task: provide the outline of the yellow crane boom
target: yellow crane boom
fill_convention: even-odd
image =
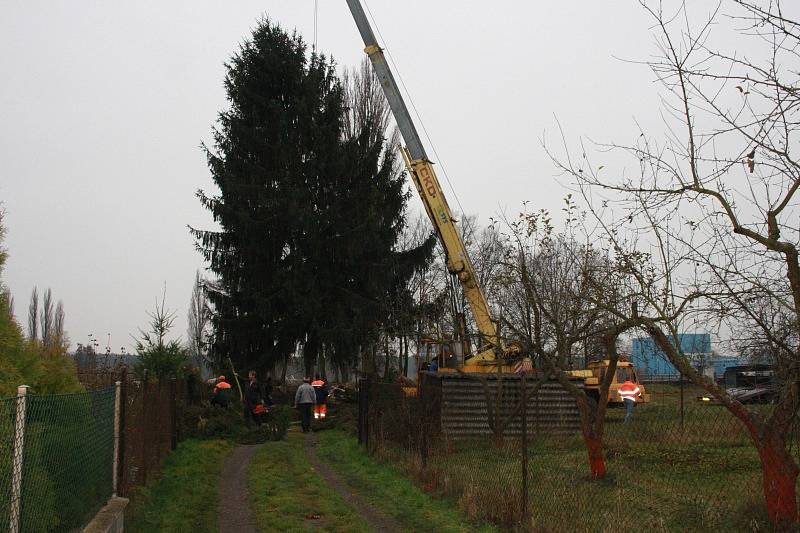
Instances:
[[[466,358],[465,366],[484,364],[496,362],[502,350],[495,323],[492,318],[487,300],[480,286],[473,266],[431,162],[428,157],[382,50],[379,46],[359,0],[346,0],[364,42],[366,52],[379,79],[406,146],[401,150],[406,166],[445,251],[447,270],[458,278],[484,344],[477,353]]]

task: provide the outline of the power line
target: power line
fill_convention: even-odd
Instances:
[[[466,215],[465,211],[455,190],[450,180],[443,161],[440,157],[416,106],[410,92],[405,84],[399,69],[396,63],[376,22],[366,1],[362,0],[373,25],[383,45],[382,48],[385,50],[390,61],[410,104],[428,142],[441,168],[446,181],[456,202],[461,210],[462,216]]]

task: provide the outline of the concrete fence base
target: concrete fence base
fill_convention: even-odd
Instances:
[[[123,533],[124,529],[124,511],[130,501],[126,498],[118,497],[112,497],[102,509],[97,514],[94,518],[82,531],[84,533]]]

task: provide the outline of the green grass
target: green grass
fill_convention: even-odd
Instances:
[[[396,519],[406,531],[464,532],[477,531],[486,532],[497,531],[493,526],[478,523],[468,520],[453,500],[446,498],[436,498],[425,492],[403,474],[399,469],[387,464],[380,463],[369,457],[352,436],[341,431],[333,430],[318,433],[319,444],[318,453],[351,487],[374,506]]]
[[[257,452],[249,471],[249,484],[251,501],[259,530],[266,532],[291,532],[312,529],[331,532],[370,532],[366,523],[352,510],[341,499],[310,466],[304,447],[304,435],[291,430],[286,440],[267,443]],[[308,519],[313,515],[319,515],[319,519]]]
[[[642,529],[656,532],[769,530],[762,490],[762,476],[759,458],[743,425],[722,406],[698,402],[699,389],[686,386],[684,398],[684,412],[681,418],[679,387],[670,385],[647,386],[653,402],[637,405],[632,422],[623,425],[624,409],[615,408],[608,410],[605,431],[606,480],[590,480],[586,447],[579,435],[557,437],[544,435],[530,435],[528,454],[529,469],[528,490],[529,529],[535,531],[560,531],[599,532]],[[521,518],[522,482],[520,447],[515,439],[507,439],[504,446],[482,441],[443,443],[430,450],[428,462],[424,469],[415,454],[387,441],[378,446],[377,457],[394,465],[428,491],[443,494],[468,516],[511,527]],[[754,405],[747,408],[763,413],[769,406]],[[797,451],[798,443],[796,434],[788,437]],[[417,429],[399,428],[400,433]]]
[[[232,444],[224,440],[204,441],[188,440],[180,443],[175,451],[167,457],[161,474],[157,480],[137,490],[126,513],[125,531],[148,533],[158,531],[204,533],[217,533],[217,497],[218,483],[224,458],[233,448]]]
[[[652,403],[637,405],[632,422],[623,425],[624,409],[609,409],[605,431],[606,479],[600,482],[589,479],[587,452],[580,436],[532,438],[528,452],[529,468],[529,509],[535,527],[546,528],[558,523],[560,530],[603,532],[643,528],[654,531],[750,531],[755,526],[766,529],[766,513],[761,486],[761,470],[758,455],[741,423],[721,406],[698,403],[688,390],[685,398],[683,423],[681,423],[677,388],[656,389]],[[447,478],[447,492],[453,495],[475,515],[497,520],[501,518],[491,507],[501,504],[497,494],[519,497],[521,455],[517,446],[497,447],[489,443],[463,443],[440,451],[433,461],[439,473],[428,476]]]

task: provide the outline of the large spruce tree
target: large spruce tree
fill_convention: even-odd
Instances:
[[[305,42],[296,34],[288,34],[269,20],[262,20],[228,64],[225,84],[230,108],[219,115],[213,149],[206,149],[209,168],[220,193],[212,197],[199,190],[198,197],[221,227],[219,231],[191,230],[217,281],[206,285],[214,311],[212,353],[221,364],[229,356],[238,367],[271,368],[303,343],[308,372],[322,349],[338,364],[351,364],[385,318],[387,297],[418,264],[427,260],[431,246],[409,251],[394,250],[403,227],[407,192],[392,142],[387,141],[388,111],[375,81],[365,68],[343,85],[335,74],[333,62],[321,55],[307,53]]]

